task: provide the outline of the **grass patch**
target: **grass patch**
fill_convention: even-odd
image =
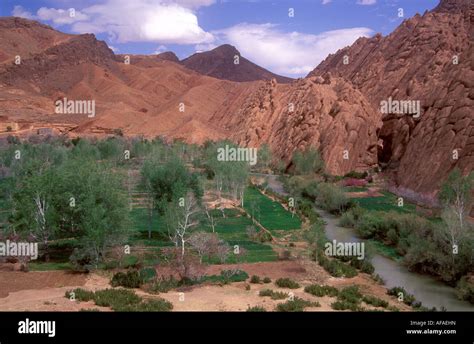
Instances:
[[[253,187],[248,187],[245,193],[244,200],[244,207],[246,212],[253,217],[268,230],[286,230],[301,229],[301,221],[298,216],[292,216],[292,214],[283,208],[283,207],[279,202],[271,200],[271,199],[264,195],[257,189]]]

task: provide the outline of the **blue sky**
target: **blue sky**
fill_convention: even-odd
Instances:
[[[207,0],[2,0],[0,16],[14,15],[38,20],[64,32],[73,33],[94,33],[98,38],[107,42],[116,53],[150,54],[172,50],[182,59],[197,51],[209,50],[221,44],[228,43],[237,47],[243,56],[276,73],[293,77],[304,76],[328,55],[347,45],[352,44],[359,36],[371,36],[376,33],[389,34],[405,19],[435,7],[439,0]],[[404,18],[398,18],[399,8],[403,9]],[[73,17],[70,11],[72,7],[75,12]]]

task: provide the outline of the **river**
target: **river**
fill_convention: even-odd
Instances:
[[[409,271],[405,266],[398,262],[376,253],[373,253],[371,260],[377,274],[385,281],[385,286],[389,288],[397,286],[403,287],[406,291],[414,295],[417,300],[422,302],[423,306],[430,308],[435,307],[439,310],[443,307],[449,311],[474,311],[474,306],[468,302],[459,300],[456,296],[454,288],[450,287],[430,276],[420,274]],[[359,242],[363,240],[358,238],[354,229],[340,227],[338,224],[339,218],[322,210],[317,210],[321,217],[326,222],[325,231],[329,240],[335,240],[339,242]],[[268,186],[274,191],[283,195],[286,194],[282,184],[276,175],[260,175],[268,177]]]

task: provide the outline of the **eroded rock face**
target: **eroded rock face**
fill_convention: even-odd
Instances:
[[[377,166],[377,132],[382,124],[380,117],[362,94],[342,79],[325,75],[325,78],[305,78],[289,85],[282,85],[273,80],[265,83],[247,100],[238,113],[231,117],[223,115],[214,117],[217,121],[229,121],[223,125],[234,128],[234,139],[242,145],[249,146],[257,146],[267,142],[274,153],[288,164],[295,149],[315,147],[320,150],[328,171],[333,174],[341,175],[354,170],[361,171]]]
[[[471,0],[444,0],[432,11],[406,20],[391,34],[386,37],[377,35],[369,39],[361,38],[351,46],[331,55],[316,68],[309,76],[315,76],[329,72],[347,79],[369,99],[374,106],[380,110],[380,102],[391,97],[395,100],[412,100],[421,102],[422,115],[418,118],[404,114],[383,114],[383,126],[379,134],[384,143],[379,152],[380,161],[393,170],[395,183],[408,191],[415,191],[433,198],[440,184],[454,167],[458,167],[465,173],[472,171],[474,166],[474,51],[473,43],[474,29],[472,23],[474,15],[473,4]],[[349,57],[349,63],[344,65],[343,56]]]

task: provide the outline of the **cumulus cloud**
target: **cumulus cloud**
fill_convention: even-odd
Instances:
[[[107,33],[111,41],[120,43],[131,42],[156,42],[166,44],[170,43],[181,44],[193,44],[208,43],[213,41],[213,36],[200,27],[194,10],[200,7],[211,5],[216,0],[105,0],[104,2],[83,8],[79,12],[76,8],[74,17],[69,16],[69,10],[41,7],[34,18],[46,21],[50,21],[58,25],[71,25],[71,31],[78,33]],[[29,15],[21,8],[17,8],[16,12],[25,15]]]
[[[16,5],[12,11],[12,16],[24,18],[29,19],[34,19],[34,15],[30,12],[26,10],[21,6],[20,5]]]
[[[71,24],[77,21],[83,21],[89,19],[89,17],[83,13],[79,11],[72,8],[66,10],[60,9],[41,7],[37,12],[36,18],[42,20],[47,21],[51,21],[56,24],[59,25]]]
[[[222,30],[212,32],[219,42],[232,44],[239,50],[244,57],[276,73],[296,77],[305,75],[315,68],[327,55],[353,43],[357,38],[371,36],[374,31],[365,27],[360,27],[327,31],[317,35],[297,32],[282,32],[275,24],[252,24],[242,23],[235,26]]]

